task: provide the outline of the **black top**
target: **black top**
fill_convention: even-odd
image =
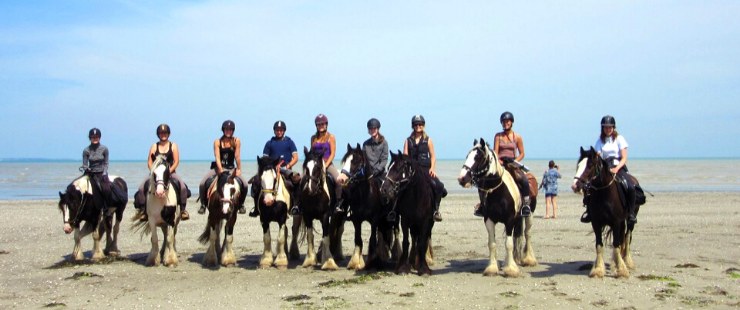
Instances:
[[[410,137],[407,138],[408,144],[408,150],[410,157],[417,161],[420,166],[424,168],[431,168],[431,156],[429,151],[428,140],[429,138],[427,137],[420,139],[419,144],[415,144],[415,139]]]
[[[166,160],[167,162],[170,166],[174,165],[174,158],[172,148],[172,142],[169,142],[168,150],[166,153],[162,153],[159,151],[159,147],[157,144],[156,148],[155,153],[151,155],[152,160],[154,160],[158,155],[163,154],[166,156]]]
[[[221,161],[221,165],[223,169],[234,169],[235,167],[235,148],[232,147],[228,148],[224,147],[222,141],[220,141],[220,149]],[[235,142],[235,137],[232,141],[232,146]]]

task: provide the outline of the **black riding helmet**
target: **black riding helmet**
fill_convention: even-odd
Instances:
[[[413,115],[411,122],[413,128],[413,125],[418,123],[424,125],[425,125],[425,120],[423,116],[421,115],[415,115],[414,117]]]
[[[222,132],[226,130],[226,129],[230,129],[235,131],[235,124],[234,122],[230,120],[227,120],[223,122],[222,127]]]
[[[616,127],[616,122],[614,117],[610,115],[605,115],[601,120],[601,126],[609,126]]]
[[[171,132],[170,127],[166,124],[160,124],[157,128],[157,135],[158,137],[160,133],[165,133],[170,134]]]
[[[275,122],[273,126],[273,130],[279,129],[283,129],[281,130],[286,131],[286,124],[282,121],[278,120],[280,121]]]
[[[88,138],[101,138],[101,131],[97,128],[92,128],[89,132]]]
[[[500,117],[500,122],[502,123],[506,120],[511,120],[513,124],[514,120],[514,116],[511,112],[507,111],[503,113],[502,113]]]
[[[368,129],[375,128],[380,128],[381,126],[380,121],[375,118],[371,118],[367,123],[367,127]]]

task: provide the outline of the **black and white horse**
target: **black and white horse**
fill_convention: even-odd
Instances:
[[[291,204],[291,191],[287,188],[285,179],[280,173],[280,158],[274,159],[267,156],[257,157],[258,168],[258,172],[252,187],[255,206],[259,211],[261,224],[262,224],[264,249],[262,257],[260,260],[259,267],[265,269],[270,268],[273,264],[279,269],[286,269],[288,265],[287,248],[287,240],[288,232],[286,224],[288,215],[289,207]],[[271,248],[272,242],[270,231],[270,223],[274,222],[278,224],[278,241],[276,250],[277,254],[274,258]],[[294,240],[297,238],[294,232]],[[294,243],[297,251],[297,243]]]
[[[92,260],[101,260],[105,255],[116,256],[120,254],[117,244],[120,225],[126,205],[128,197],[122,197],[123,201],[119,205],[107,207],[114,208],[115,220],[115,225],[113,225],[113,215],[106,215],[106,210],[101,210],[96,207],[93,201],[93,187],[90,175],[86,174],[67,185],[65,193],[59,192],[60,199],[58,206],[62,214],[64,223],[63,231],[68,234],[74,232],[75,243],[72,255],[72,260],[79,260],[84,259],[81,248],[81,239],[91,233],[93,234],[94,243]],[[127,184],[122,178],[115,176],[108,176],[111,183],[111,188],[117,187],[124,193],[128,192]],[[106,233],[106,247],[102,251],[100,245],[101,233]],[[84,226],[80,230],[80,223],[85,222]]]
[[[306,228],[308,248],[303,265],[304,268],[314,267],[316,264],[316,255],[314,247],[313,220],[320,220],[322,228],[321,257],[320,261],[322,270],[337,270],[338,267],[332,254],[331,234],[337,232],[332,232],[332,228],[336,231],[336,226],[330,224],[330,220],[332,211],[332,202],[335,200],[333,188],[328,185],[326,167],[323,158],[323,152],[318,151],[313,149],[309,151],[304,147],[305,160],[303,166],[304,175],[301,181],[301,189],[300,204],[303,211],[303,222]]]
[[[241,195],[247,193],[243,193],[242,184],[238,181],[239,177],[224,170],[213,182],[215,186],[211,186],[208,192],[208,219],[204,231],[198,239],[202,244],[208,243],[208,248],[203,259],[203,264],[210,267],[220,265],[227,267],[236,265],[236,258],[233,248],[233,234],[238,212],[237,211]],[[220,239],[222,227],[224,230],[224,235],[223,246]]]
[[[497,155],[490,150],[485,141],[481,138],[480,142],[475,139],[473,148],[469,151],[462,169],[458,178],[459,185],[468,188],[471,184],[478,187],[480,202],[480,210],[483,215],[486,228],[488,232],[488,242],[490,254],[489,263],[483,275],[496,276],[499,270],[496,254],[495,227],[496,223],[503,223],[505,227],[507,254],[503,269],[505,275],[511,277],[517,277],[521,274],[517,262],[523,266],[536,266],[537,262],[532,249],[531,238],[532,217],[524,217],[524,224],[526,228],[522,231],[523,220],[519,211],[522,205],[522,201],[519,189],[513,177],[499,162]],[[536,200],[532,197],[530,208],[535,211]],[[522,237],[526,238],[526,243],[522,244]]]

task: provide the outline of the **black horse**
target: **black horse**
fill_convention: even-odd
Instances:
[[[591,147],[588,151],[581,148],[573,188],[575,192],[584,192],[584,202],[591,217],[591,223],[595,236],[596,252],[597,256],[589,275],[590,277],[603,278],[606,273],[605,264],[603,258],[603,232],[605,226],[609,226],[613,243],[613,257],[615,269],[615,278],[629,277],[629,269],[635,269],[630,253],[630,246],[634,224],[628,224],[626,220],[629,213],[627,207],[622,202],[618,189],[619,183],[615,174],[610,172],[608,163]],[[639,210],[639,206],[635,205],[635,215]],[[637,180],[633,177],[634,184],[638,184]]]
[[[369,168],[366,157],[359,144],[353,149],[348,143],[346,155],[342,159],[342,170],[349,175],[346,185],[349,193],[348,201],[352,211],[350,217],[355,229],[355,248],[347,268],[355,270],[361,270],[367,267],[362,257],[362,250],[363,246],[361,228],[363,222],[368,222],[371,226],[371,235],[369,241],[368,261],[367,268],[382,268],[382,263],[390,258],[388,245],[392,242],[391,238],[394,234],[394,226],[386,220],[386,216],[389,210],[383,204],[384,199],[380,193],[380,182],[383,178],[382,173],[374,175],[369,174]],[[395,241],[395,245],[400,252],[400,245]]]
[[[514,177],[499,162],[497,155],[490,150],[485,141],[481,138],[480,143],[475,139],[473,149],[469,152],[458,179],[461,186],[468,187],[472,184],[478,187],[480,202],[480,207],[488,233],[488,242],[490,253],[489,264],[485,270],[484,275],[493,276],[498,274],[499,269],[495,254],[495,223],[503,223],[505,227],[507,256],[503,271],[506,276],[513,277],[518,277],[520,273],[517,263],[523,266],[536,266],[537,262],[531,244],[531,235],[532,217],[523,218],[527,229],[523,229],[523,220],[519,211],[521,204],[521,195]],[[536,198],[532,196],[530,202],[531,211],[534,211],[536,206]],[[526,237],[526,243],[523,243],[522,237]]]
[[[246,195],[247,190],[238,180],[239,178],[234,174],[230,174],[229,171],[225,171],[215,179],[216,185],[208,194],[208,218],[204,231],[197,240],[203,244],[210,244],[202,261],[205,266],[215,266],[220,264],[226,267],[236,265],[236,258],[233,249],[233,234],[238,212],[236,207],[239,203],[241,195]],[[223,247],[220,243],[220,233],[223,225],[225,230],[224,234]]]
[[[92,260],[101,260],[105,255],[114,256],[121,255],[117,245],[120,225],[128,199],[127,194],[128,190],[126,182],[122,178],[114,176],[108,176],[112,183],[111,190],[111,195],[121,196],[115,206],[107,206],[115,209],[112,214],[106,210],[99,209],[95,206],[93,195],[102,195],[98,190],[93,190],[92,177],[88,172],[68,185],[65,192],[59,192],[60,200],[57,206],[62,213],[64,224],[64,231],[68,234],[74,232],[75,243],[72,255],[72,260],[79,260],[84,259],[81,248],[81,239],[93,232],[94,246]],[[104,231],[106,235],[106,249],[101,250],[100,243],[101,235]],[[115,227],[113,223],[113,214],[115,214]],[[84,221],[84,226],[80,230],[80,224]]]
[[[337,239],[341,239],[341,230],[344,226],[339,224],[335,218],[330,225],[332,218],[333,206],[336,200],[333,187],[328,184],[326,169],[323,158],[323,152],[313,149],[309,151],[304,147],[305,160],[303,166],[304,173],[301,183],[300,205],[303,210],[303,222],[306,228],[308,248],[303,265],[304,268],[314,267],[316,263],[316,254],[314,249],[313,220],[320,220],[322,228],[322,241],[320,250],[321,256],[322,270],[334,270],[339,269],[335,262],[335,257],[339,256],[336,251],[338,247],[341,251],[341,244],[337,244]]]
[[[400,216],[403,234],[402,254],[396,265],[396,273],[406,273],[410,272],[409,259],[413,260],[419,275],[431,275],[432,271],[429,267],[429,242],[434,224],[433,215],[435,208],[434,193],[430,176],[409,156],[399,151],[397,155],[390,152],[391,160],[386,176],[381,186],[381,194],[396,205],[394,207]],[[412,243],[411,256],[409,254],[409,230],[411,234]]]

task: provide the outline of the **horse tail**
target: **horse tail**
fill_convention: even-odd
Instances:
[[[135,222],[132,224],[130,229],[134,232],[138,232],[141,231],[140,239],[144,237],[144,235],[148,235],[151,233],[151,229],[149,225],[148,221],[139,221],[139,217],[138,213],[133,217],[130,219]]]
[[[199,242],[204,245],[208,243],[210,239],[210,234],[211,228],[210,230],[210,225],[207,224],[205,227],[204,232],[199,236],[198,241]]]

